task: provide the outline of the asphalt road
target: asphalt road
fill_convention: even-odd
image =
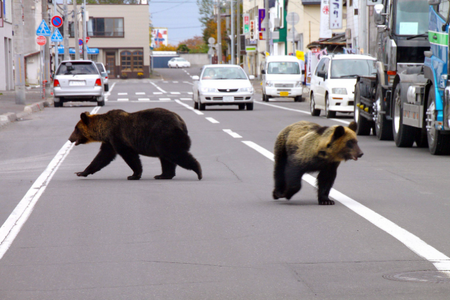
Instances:
[[[448,175],[450,157],[431,156],[426,149],[400,149],[392,142],[382,142],[371,136],[359,138],[359,144],[365,155],[359,160],[341,164],[331,197],[337,200],[335,206],[319,206],[312,177],[306,175],[302,190],[289,201],[272,199],[273,147],[276,136],[285,126],[300,120],[313,121],[322,125],[349,124],[352,116],[342,115],[335,119],[309,116],[308,102],[297,103],[290,100],[261,102],[261,95],[257,95],[254,111],[240,111],[235,107],[209,107],[202,112],[193,109],[190,75],[198,74],[199,68],[158,70],[161,79],[112,81],[106,104],[97,113],[119,108],[131,112],[154,107],[164,107],[177,113],[186,121],[192,142],[191,152],[203,166],[203,179],[199,181],[195,173],[178,167],[176,178],[159,182],[152,177],[160,173],[159,159],[142,157],[144,173],[140,181],[126,181],[132,171],[120,157],[100,172],[86,178],[78,178],[74,173],[83,170],[94,159],[100,145],[96,143],[74,147],[66,143],[81,113],[98,109],[93,104],[73,103],[61,108],[48,108],[0,130],[0,242],[0,299],[449,299],[450,277],[443,270],[450,270],[450,216]]]

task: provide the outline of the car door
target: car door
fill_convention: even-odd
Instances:
[[[325,94],[326,90],[324,85],[325,83],[325,78],[327,78],[328,69],[329,63],[329,58],[324,58],[320,67],[318,66],[316,74],[317,80],[317,82],[315,86],[315,100],[316,108],[319,108],[324,109],[325,107]]]

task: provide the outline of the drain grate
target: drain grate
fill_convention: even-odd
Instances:
[[[390,280],[406,282],[412,282],[435,283],[450,283],[450,271],[442,272],[444,271],[425,270],[421,271],[413,271],[383,275],[383,278]]]

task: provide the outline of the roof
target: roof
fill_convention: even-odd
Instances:
[[[316,48],[321,48],[321,49],[330,47],[335,49],[338,48],[340,53],[342,49],[342,47],[346,47],[346,42],[345,33],[338,33],[333,35],[331,38],[319,39],[318,41],[314,41],[307,45],[308,50],[309,49]],[[328,52],[332,52],[334,51],[330,51]]]

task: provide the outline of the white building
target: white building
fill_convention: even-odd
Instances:
[[[12,62],[13,60],[12,19],[12,0],[0,0],[0,67],[0,90],[14,90],[13,66]]]

